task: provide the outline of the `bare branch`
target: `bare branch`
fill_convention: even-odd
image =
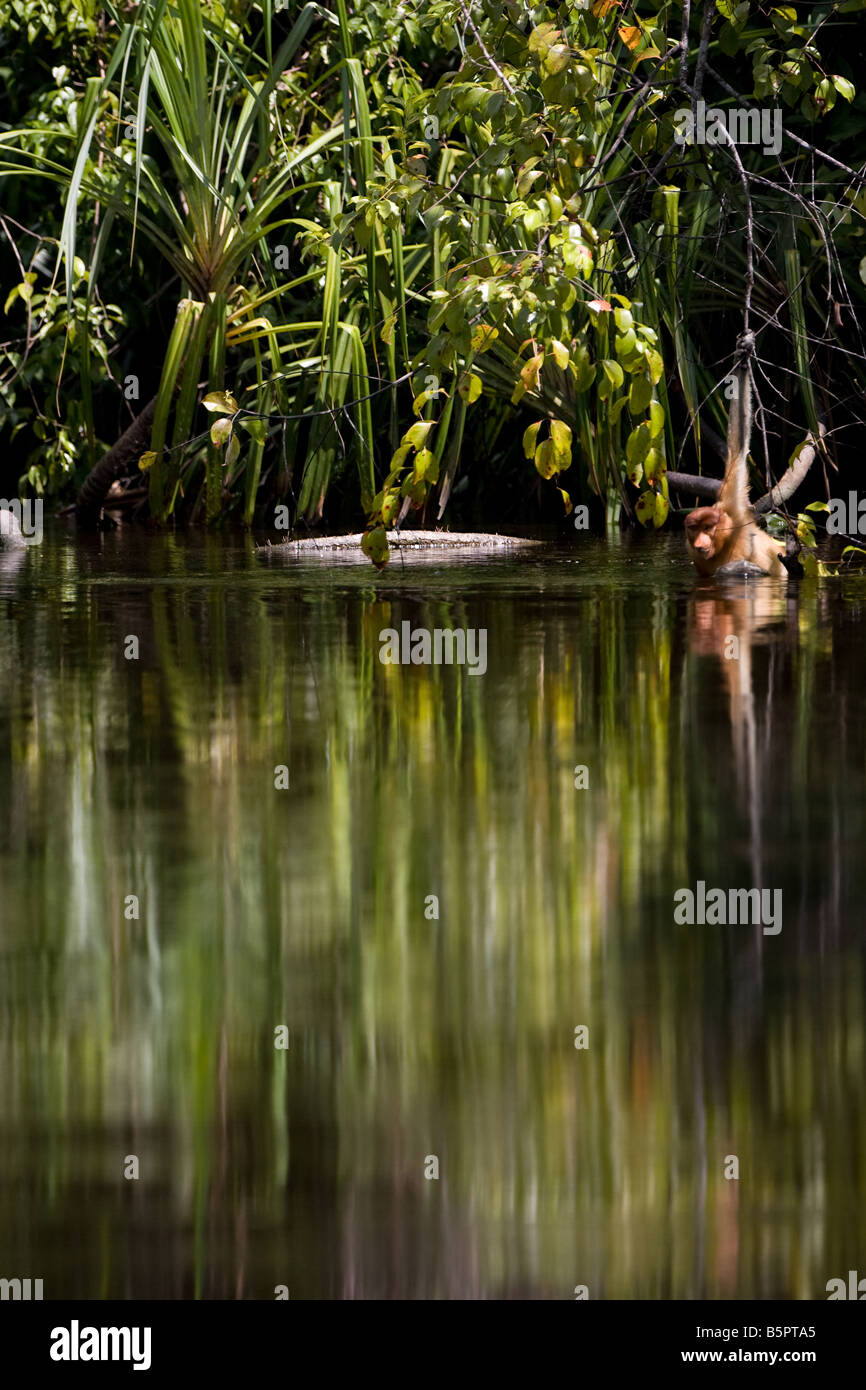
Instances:
[[[712,501],[717,498],[721,487],[721,479],[691,474],[670,470],[666,470],[666,477],[669,487],[678,491],[690,493],[701,499]]]
[[[682,50],[680,62],[680,79],[683,86],[688,86],[688,63],[689,31],[691,0],[683,0],[682,36],[681,40]]]
[[[800,486],[813,463],[819,447],[811,434],[801,447],[790,466],[777,485],[754,504],[754,510],[761,514],[782,506]],[[819,428],[821,438],[825,433],[825,426],[820,423]]]
[[[693,87],[693,113],[696,109],[697,103],[701,96],[708,58],[708,50],[713,19],[715,14],[715,0],[704,0],[704,4],[700,40]]]
[[[464,18],[471,30],[486,60],[503,84],[508,93],[512,96],[516,95],[515,89],[508,80],[488,50],[472,17],[469,6],[461,1],[461,8]]]
[[[783,506],[801,485],[813,463],[819,449],[811,434],[801,447],[790,466],[777,485],[754,504],[753,508],[756,513],[763,514]],[[681,492],[690,493],[701,499],[713,501],[718,497],[722,483],[721,479],[667,470],[666,475],[669,487]],[[821,428],[822,438],[825,431],[823,424]]]

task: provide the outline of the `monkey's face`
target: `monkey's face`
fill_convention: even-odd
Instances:
[[[687,547],[690,555],[696,564],[714,559],[722,550],[730,532],[730,524],[726,515],[718,508],[704,507],[695,510],[686,517],[685,522]]]

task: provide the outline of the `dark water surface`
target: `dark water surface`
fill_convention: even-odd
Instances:
[[[582,1284],[592,1297],[824,1298],[828,1279],[866,1270],[866,935],[866,646],[866,580],[697,588],[675,537],[622,547],[589,540],[540,558],[400,565],[380,577],[365,563],[289,562],[257,553],[247,540],[124,533],[77,544],[59,529],[0,572],[0,1277],[43,1278],[45,1297],[271,1297],[284,1284],[293,1298],[570,1296]],[[488,630],[488,669],[380,664],[379,632],[402,623]],[[701,880],[709,887],[782,890],[782,927],[676,924],[673,894]],[[278,1025],[289,1027],[289,1050],[274,1048]],[[124,658],[128,636],[140,638],[139,660]],[[289,790],[274,788],[279,764],[289,768]],[[589,788],[575,789],[575,766],[587,767]]]

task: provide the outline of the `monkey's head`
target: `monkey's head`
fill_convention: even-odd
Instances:
[[[731,532],[731,522],[726,512],[714,507],[702,507],[691,512],[685,519],[686,540],[688,552],[699,570],[706,564],[717,559],[723,550]]]

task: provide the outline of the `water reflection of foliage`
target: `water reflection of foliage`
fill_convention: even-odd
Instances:
[[[864,1197],[863,960],[850,929],[863,875],[851,848],[863,834],[863,728],[847,719],[830,742],[820,692],[832,677],[836,709],[856,708],[863,677],[843,604],[813,592],[751,653],[759,728],[773,790],[761,807],[769,880],[786,884],[785,929],[777,944],[747,931],[672,928],[671,891],[691,881],[747,882],[749,818],[707,783],[707,764],[732,746],[716,656],[690,644],[686,595],[532,577],[533,593],[424,577],[380,586],[289,571],[266,584],[216,540],[191,553],[164,537],[151,545],[153,582],[75,584],[60,555],[52,589],[0,621],[0,708],[7,815],[0,843],[5,888],[2,1067],[15,1080],[3,1103],[3,1125],[20,1135],[8,1161],[28,1210],[47,1182],[58,1221],[79,1203],[124,1214],[124,1195],[96,1196],[89,1174],[117,1177],[123,1153],[138,1152],[148,1175],[137,1201],[192,1235],[175,1257],[195,1275],[187,1292],[267,1294],[277,1281],[308,1292],[560,1292],[586,1282],[594,1296],[821,1296],[827,1278],[856,1264],[851,1205]],[[408,618],[416,625],[487,626],[488,676],[443,668],[382,668],[377,659],[378,631]],[[128,1261],[113,1237],[82,1234],[87,1277],[112,1281]],[[423,1157],[435,1152],[443,1169],[439,1184],[423,1182]],[[293,1030],[288,1056],[271,1046],[277,1022]],[[273,791],[274,764],[290,766],[291,792]],[[140,635],[141,662],[124,661],[123,638]],[[141,922],[124,921],[123,900],[140,894]],[[721,1176],[728,1153],[740,1156],[740,1184]],[[590,1025],[590,1050],[572,1048],[576,1024]],[[589,765],[590,790],[574,790],[573,767]],[[426,895],[440,896],[439,921],[424,919]],[[34,1135],[51,1136],[33,1169]]]

